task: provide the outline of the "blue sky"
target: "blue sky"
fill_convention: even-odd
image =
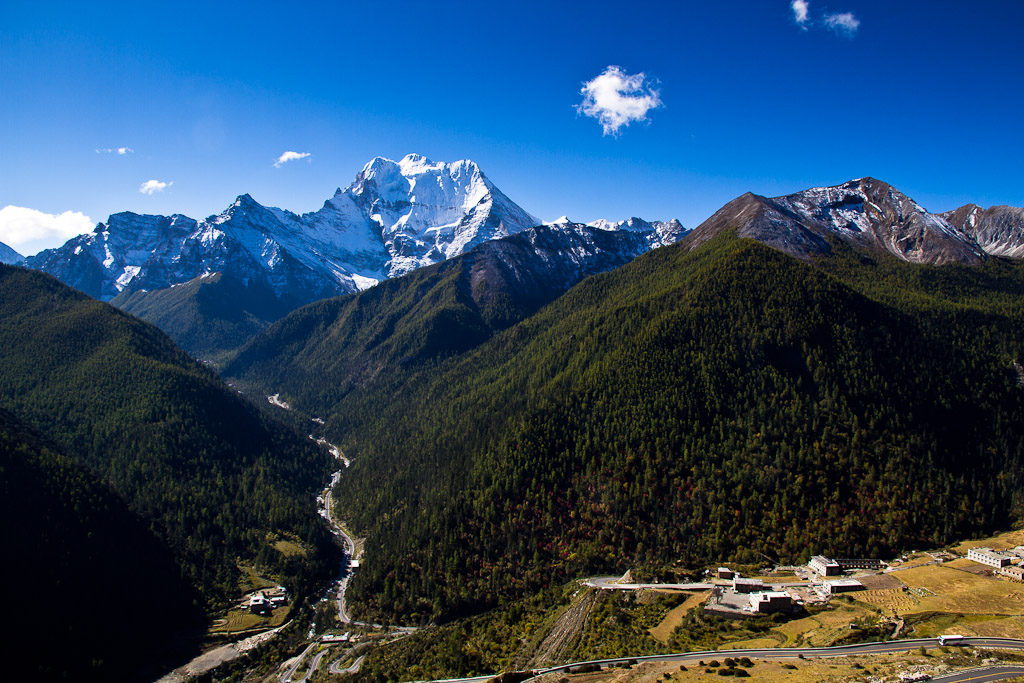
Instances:
[[[1024,205],[1024,49],[1020,41],[1024,2],[877,2],[862,0],[809,0],[802,24],[790,0],[737,2],[482,2],[180,3],[48,3],[7,0],[0,5],[0,205],[35,210],[15,228],[0,223],[0,238],[25,253],[63,242],[76,211],[98,222],[114,212],[183,213],[198,219],[219,212],[245,191],[262,203],[301,212],[316,209],[375,155],[398,159],[413,151],[438,160],[474,159],[508,196],[539,217],[679,219],[692,228],[726,202],[748,190],[771,196],[868,175],[890,182],[935,212],[968,203]],[[643,77],[640,92],[658,105],[607,135],[600,121],[582,112],[582,88],[615,65],[623,77]],[[35,219],[47,239],[15,243]],[[286,150],[310,155],[274,166]]]

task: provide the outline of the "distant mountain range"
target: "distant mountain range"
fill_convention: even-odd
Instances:
[[[76,237],[58,249],[48,250],[28,259],[27,265],[50,273],[93,297],[108,301],[123,292],[162,289],[217,272],[272,291],[278,299],[300,303],[367,288],[381,280],[453,256],[481,242],[511,234],[540,223],[500,192],[472,161],[435,164],[416,154],[396,162],[378,157],[367,164],[348,188],[336,192],[319,211],[301,215],[260,204],[245,193],[222,213],[199,222],[186,216],[142,216],[128,212],[113,215],[92,233]]]
[[[221,215],[204,220],[118,213],[89,234],[24,261],[122,309],[96,301],[42,273],[0,265],[0,440],[9,516],[27,511],[13,554],[38,553],[36,565],[15,563],[7,585],[53,585],[74,592],[96,572],[117,584],[100,624],[87,612],[69,616],[62,632],[90,656],[103,640],[114,642],[156,577],[183,609],[159,626],[172,635],[228,603],[250,565],[305,598],[336,574],[340,557],[312,501],[337,464],[305,435],[337,443],[352,463],[337,475],[335,507],[371,549],[348,588],[361,617],[420,624],[470,614],[582,575],[735,562],[800,561],[812,550],[873,556],[912,547],[931,547],[1021,521],[1024,508],[1024,210],[970,205],[933,215],[884,182],[866,178],[777,198],[739,196],[691,232],[677,221],[537,221],[499,192],[470,161],[439,165],[411,155],[398,162],[376,159],[319,211],[301,216],[261,205],[245,194]],[[103,674],[111,680],[157,661],[147,643]],[[68,646],[52,670],[72,676],[96,663]],[[157,324],[194,356],[213,359],[230,386],[177,348],[168,337],[125,311]],[[137,583],[119,579],[127,565],[144,574]],[[291,406],[286,412],[265,402],[275,393]],[[255,396],[262,412],[237,394]]]
[[[412,153],[398,162],[378,157],[367,163],[347,188],[336,192],[319,211],[301,215],[260,204],[246,193],[219,215],[199,221],[181,215],[153,216],[119,212],[87,234],[25,260],[24,265],[52,274],[69,285],[156,324],[191,354],[216,361],[292,310],[314,301],[364,290],[384,280],[459,256],[482,244],[530,233],[513,249],[521,267],[525,260],[545,261],[561,283],[518,283],[530,290],[540,287],[560,292],[584,276],[623,264],[650,249],[683,240],[691,249],[728,230],[807,260],[829,255],[836,244],[845,243],[861,250],[886,252],[908,262],[977,264],[994,256],[1024,257],[1024,209],[999,205],[986,210],[971,204],[946,213],[932,214],[888,184],[869,177],[772,199],[748,193],[726,205],[691,232],[676,220],[649,222],[639,218],[578,224],[564,217],[545,225],[502,193],[471,160],[439,164]],[[14,251],[2,258],[18,260]]]
[[[279,299],[295,305],[335,295],[359,291],[384,280],[458,255],[486,241],[506,237],[543,223],[506,197],[471,160],[436,164],[418,155],[409,155],[397,162],[379,157],[368,163],[345,190],[339,189],[318,211],[301,215],[260,204],[246,193],[219,215],[198,221],[183,215],[156,216],[116,213],[90,233],[73,238],[60,248],[47,250],[26,260],[29,267],[48,272],[93,297],[109,301],[121,293],[162,289],[220,272],[253,287],[268,289]],[[644,233],[652,247],[675,240],[683,230],[678,221],[651,224],[637,219],[615,223],[600,221],[598,228]]]
[[[154,216],[116,213],[92,232],[25,260],[29,267],[47,272],[77,289],[156,323],[193,354],[210,354],[236,345],[284,314],[311,301],[363,290],[381,281],[460,255],[480,244],[513,235],[543,224],[504,195],[471,160],[437,164],[419,155],[409,155],[397,162],[379,157],[368,163],[345,190],[339,189],[319,211],[301,215],[261,205],[246,193],[221,214],[199,222],[183,215]],[[573,248],[581,230],[615,232],[632,235],[618,241],[627,251],[612,260],[617,265],[649,249],[676,241],[687,232],[677,220],[653,223],[635,218],[618,222],[599,221],[584,229],[562,218],[553,227],[566,230],[566,249]],[[541,248],[543,258],[573,262],[574,254],[551,252],[549,240]],[[612,248],[609,240],[602,240],[603,248]]]

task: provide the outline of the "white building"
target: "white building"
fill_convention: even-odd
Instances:
[[[994,551],[989,548],[973,548],[968,551],[968,559],[978,563],[997,568],[1001,568],[1010,564],[1010,558],[1004,554]]]
[[[251,612],[258,613],[262,613],[270,611],[273,608],[271,603],[262,592],[260,592],[251,596],[249,602],[249,608]]]
[[[808,565],[811,570],[822,576],[833,576],[842,574],[842,570],[839,564],[833,560],[824,556],[813,556]]]

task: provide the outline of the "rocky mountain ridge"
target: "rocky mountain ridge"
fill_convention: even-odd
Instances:
[[[886,183],[872,178],[860,178],[836,186],[815,188],[785,196],[770,198],[748,193],[730,202],[691,232],[686,241],[690,249],[697,247],[725,230],[735,229],[740,237],[752,238],[793,255],[806,259],[829,254],[832,250],[831,240],[839,239],[861,249],[887,252],[907,262],[940,265],[950,263],[977,264],[992,256],[1024,256],[1024,210],[1012,207],[993,207],[986,211],[972,205],[941,214],[929,213],[913,200]]]
[[[971,235],[986,252],[992,255],[1012,257],[1024,257],[1024,208],[1008,206],[993,206],[986,210],[974,204],[968,204],[955,210],[938,214],[944,219],[967,234]]]

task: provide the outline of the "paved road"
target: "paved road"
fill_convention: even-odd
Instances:
[[[293,679],[293,683],[304,683],[314,671],[316,671],[321,661],[328,652],[328,650],[324,649],[315,655],[305,673],[300,678]]]
[[[645,662],[681,662],[718,657],[733,656],[769,660],[775,659],[816,658],[871,654],[885,654],[911,651],[923,646],[927,648],[940,647],[937,638],[880,642],[819,648],[780,648],[717,650],[646,656],[627,657],[579,662],[537,670],[537,676],[562,671],[585,664],[598,664],[604,666],[624,663],[628,661]],[[971,637],[963,639],[957,646],[1015,649],[1024,650],[1024,640],[1004,638],[979,638]]]
[[[366,657],[366,655],[361,655],[348,667],[343,669],[339,667],[345,657],[335,660],[330,666],[328,671],[332,674],[358,673],[362,664]]]
[[[279,677],[279,682],[291,681],[295,672],[302,663],[311,650],[319,644],[318,642],[314,642],[309,645]]]
[[[1012,679],[1024,676],[1024,666],[992,666],[933,678],[931,683],[987,683]]]
[[[629,590],[650,589],[673,590],[711,590],[716,584],[700,583],[674,584],[656,583],[614,583],[621,580],[621,577],[592,577],[583,582],[586,586],[597,589],[604,590]]]

